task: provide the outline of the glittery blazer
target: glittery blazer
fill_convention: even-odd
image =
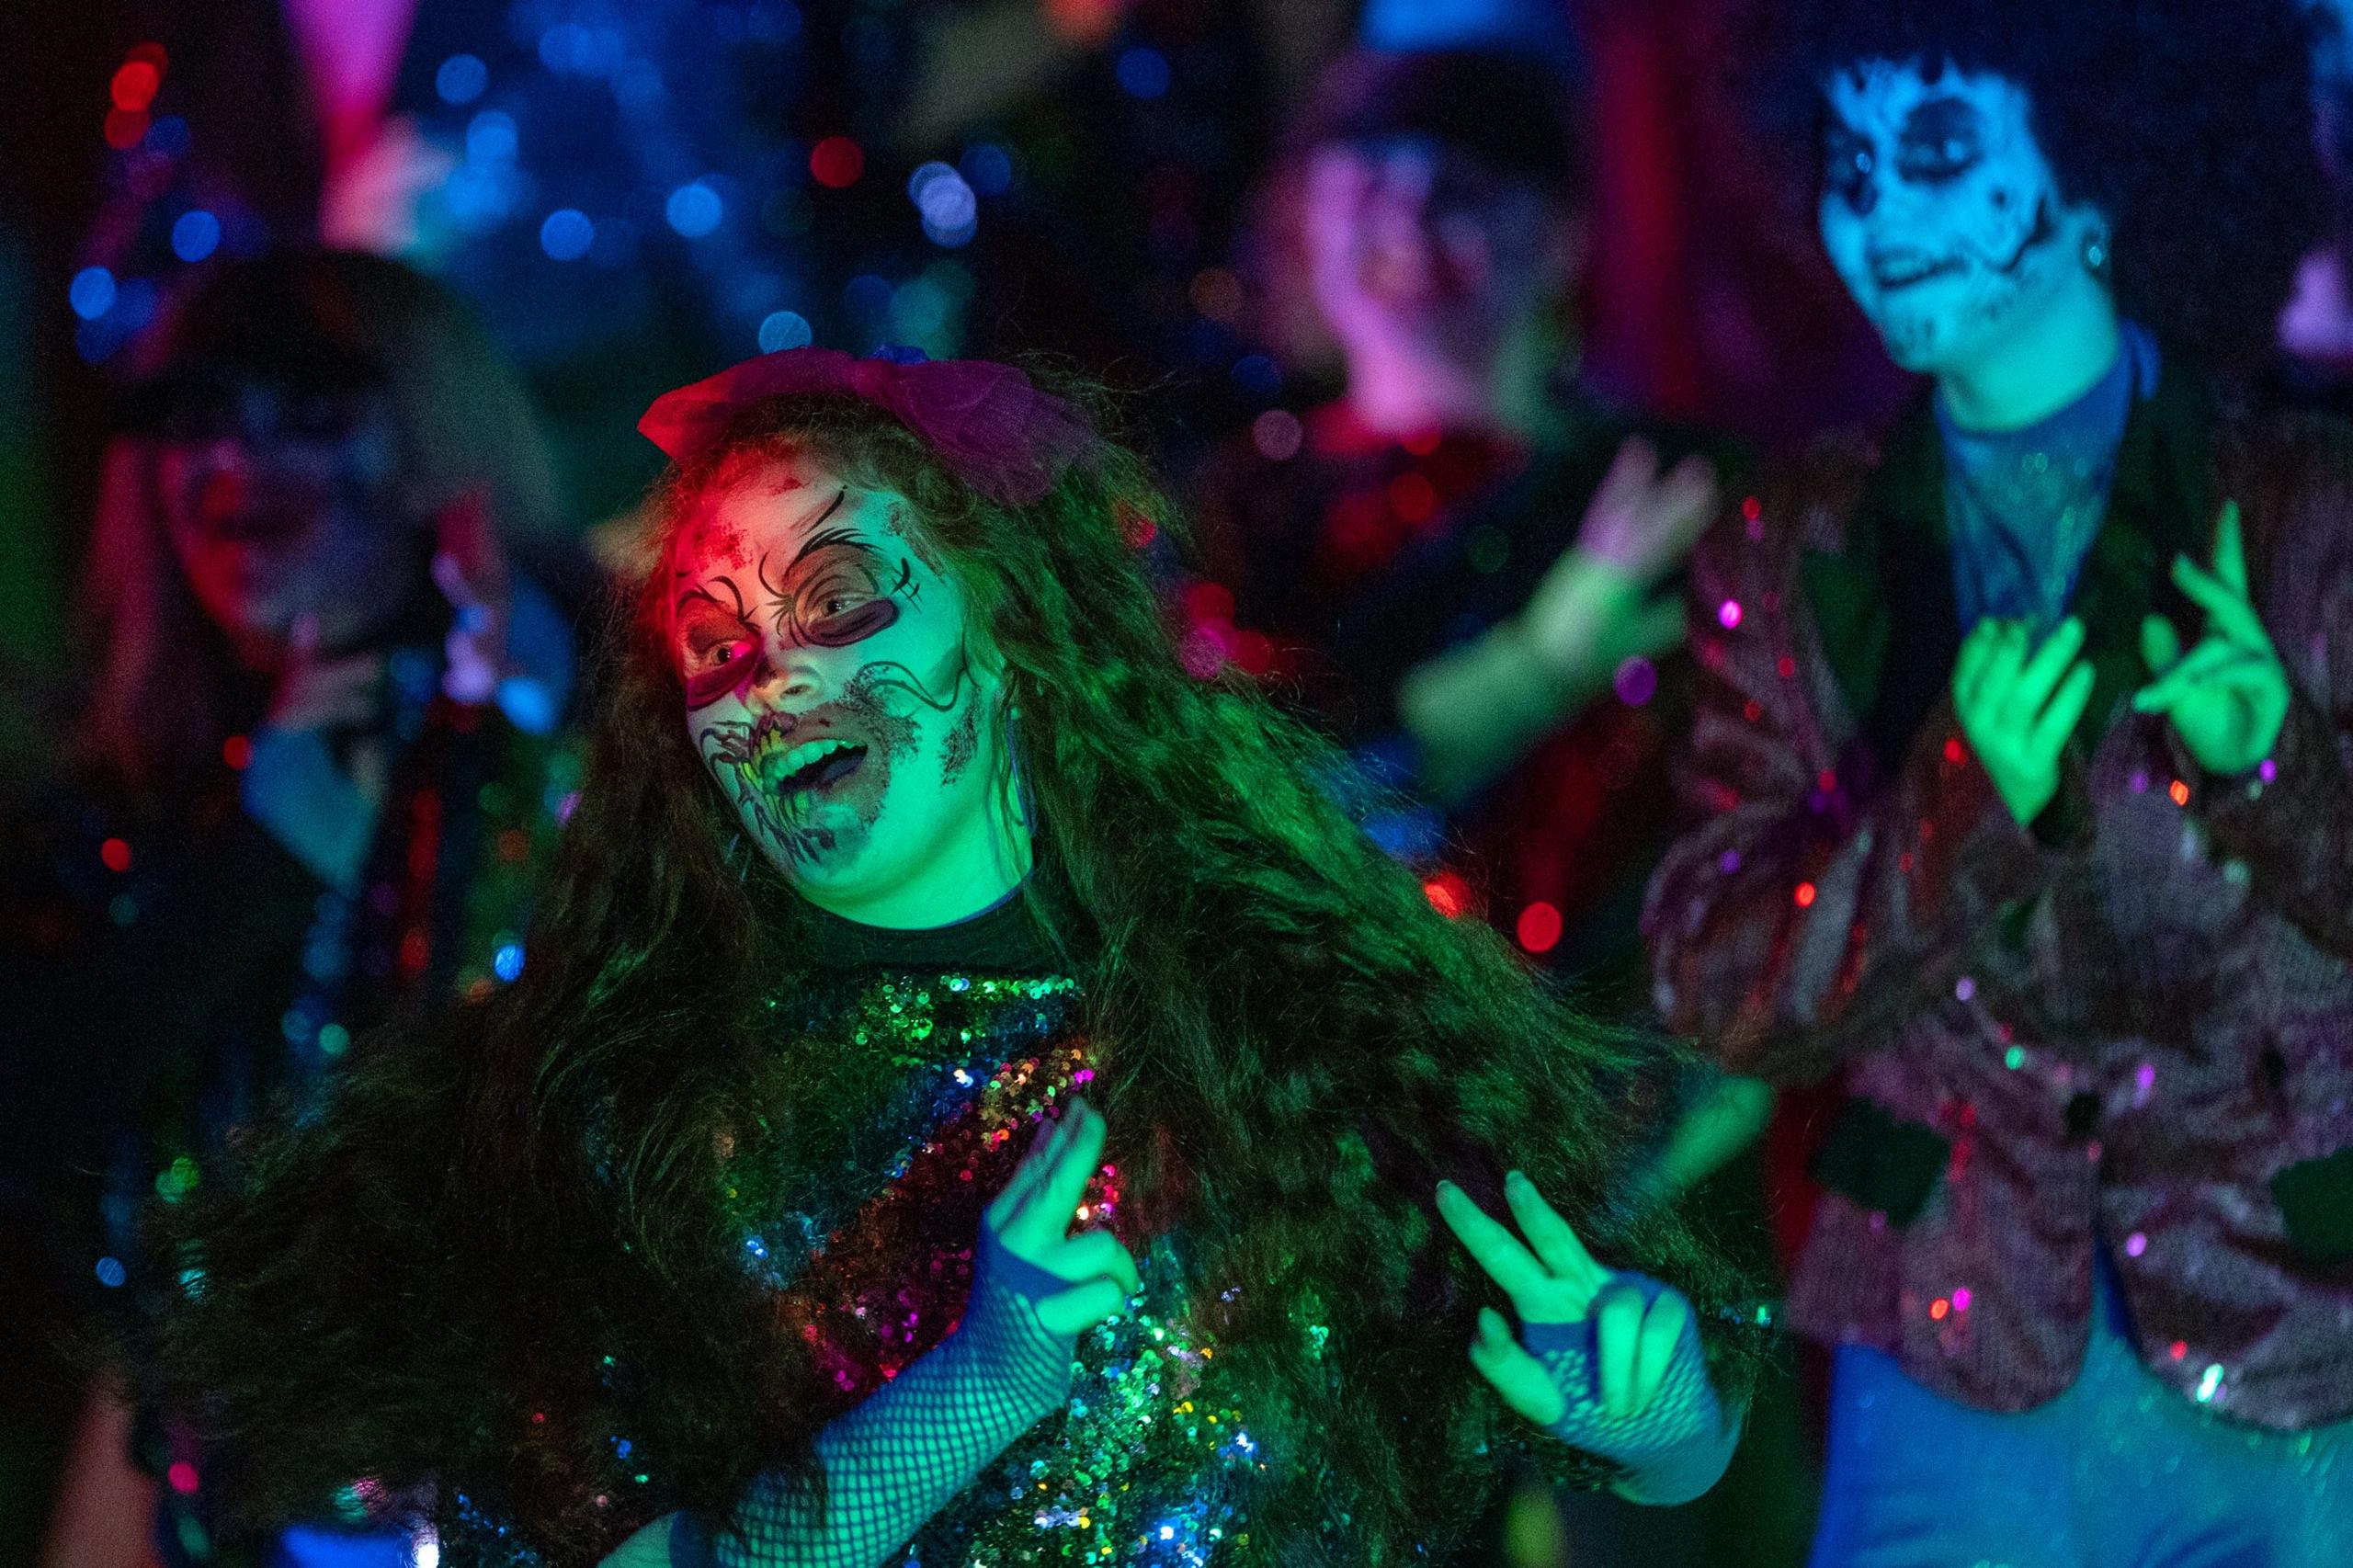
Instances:
[[[1791,1288],[1788,1319],[1813,1338],[1884,1347],[1924,1385],[1970,1406],[2015,1412],[2052,1398],[2074,1381],[2086,1343],[2097,1248],[2109,1254],[2147,1366],[2183,1395],[2245,1422],[2288,1429],[2353,1416],[2353,428],[2309,415],[2225,420],[2197,377],[2171,369],[2127,425],[2109,506],[2075,595],[2098,684],[2067,756],[2061,797],[2030,831],[2016,824],[1961,735],[1948,693],[1958,642],[1938,436],[1924,406],[1878,450],[1836,444],[1741,504],[1697,552],[1693,619],[1704,690],[1678,785],[1698,818],[1653,880],[1644,917],[1661,1012],[1733,1069],[1791,1084],[1843,1072],[1848,1098],[1815,1160],[1825,1192]],[[2164,721],[2133,713],[2142,617],[2165,612],[2193,640],[2201,623],[2166,575],[2177,551],[2209,561],[2217,506],[2241,503],[2254,595],[2295,689],[2274,754],[2251,776],[2204,776]]]

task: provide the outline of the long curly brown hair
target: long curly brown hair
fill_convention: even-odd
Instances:
[[[1254,1538],[1282,1563],[1395,1564],[1461,1541],[1503,1471],[1495,1450],[1526,1435],[1466,1364],[1472,1313],[1488,1291],[1434,1219],[1432,1185],[1445,1174],[1494,1204],[1506,1166],[1524,1167],[1606,1257],[1668,1279],[1699,1304],[1723,1393],[1745,1397],[1753,1358],[1732,1320],[1746,1284],[1670,1216],[1621,1220],[1604,1202],[1637,1128],[1632,1089],[1671,1050],[1594,1026],[1538,988],[1493,932],[1446,917],[1314,783],[1337,755],[1240,681],[1196,680],[1179,666],[1138,559],[1137,538],[1174,518],[1138,458],[1108,440],[1033,506],[997,506],[958,482],[908,431],[859,402],[810,397],[750,408],[718,451],[665,482],[651,560],[731,458],[754,446],[801,448],[840,475],[904,494],[1004,662],[1014,760],[1034,808],[1052,924],[1082,982],[1114,1151],[1144,1212],[1180,1232],[1207,1287],[1247,1283],[1219,1333],[1239,1401],[1311,1436],[1250,1501]],[[738,1264],[716,1195],[722,1165],[795,1158],[796,1138],[823,1121],[825,1082],[777,1083],[774,997],[813,974],[791,897],[727,863],[737,824],[690,746],[653,593],[641,593],[608,682],[582,794],[516,986],[489,1002],[396,1030],[364,1051],[326,1118],[258,1139],[244,1187],[190,1207],[173,1242],[196,1276],[165,1316],[159,1372],[165,1397],[198,1414],[220,1448],[211,1480],[249,1512],[287,1514],[365,1474],[390,1489],[438,1479],[441,1508],[493,1507],[552,1563],[587,1562],[648,1517],[681,1506],[718,1518],[757,1471],[810,1465],[811,1418],[790,1400],[806,1355]],[[615,1432],[654,1466],[613,1486]]]

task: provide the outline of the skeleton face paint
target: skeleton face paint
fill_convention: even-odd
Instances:
[[[975,659],[961,594],[916,538],[911,506],[897,495],[852,486],[805,458],[772,465],[710,499],[682,530],[667,565],[672,642],[693,744],[751,838],[802,894],[822,908],[881,926],[940,925],[986,906],[1008,889],[1026,867],[1026,843],[1008,850],[996,712],[1000,685]]]
[[[2051,170],[2030,131],[2026,91],[2005,77],[1946,68],[1929,78],[1916,66],[1871,61],[1835,74],[1824,85],[1830,112],[1819,223],[1826,252],[1852,297],[1880,333],[1893,359],[1908,370],[1938,375],[1974,364],[2053,298],[2072,267],[2080,267],[2081,230],[2092,216],[2063,208]]]

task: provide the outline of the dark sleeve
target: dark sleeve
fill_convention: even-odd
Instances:
[[[2273,904],[2322,949],[2353,960],[2353,430],[2331,419],[2300,424],[2263,466],[2295,476],[2284,494],[2264,494],[2259,475],[2249,486],[2246,522],[2250,565],[2263,618],[2290,680],[2290,703],[2269,758],[2250,775],[2199,779],[2199,808],[2219,847],[2247,865],[2256,894]]]

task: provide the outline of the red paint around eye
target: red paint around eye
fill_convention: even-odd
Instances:
[[[752,676],[756,661],[747,655],[719,664],[703,670],[687,675],[684,679],[686,704],[690,710],[704,707],[738,687]]]

